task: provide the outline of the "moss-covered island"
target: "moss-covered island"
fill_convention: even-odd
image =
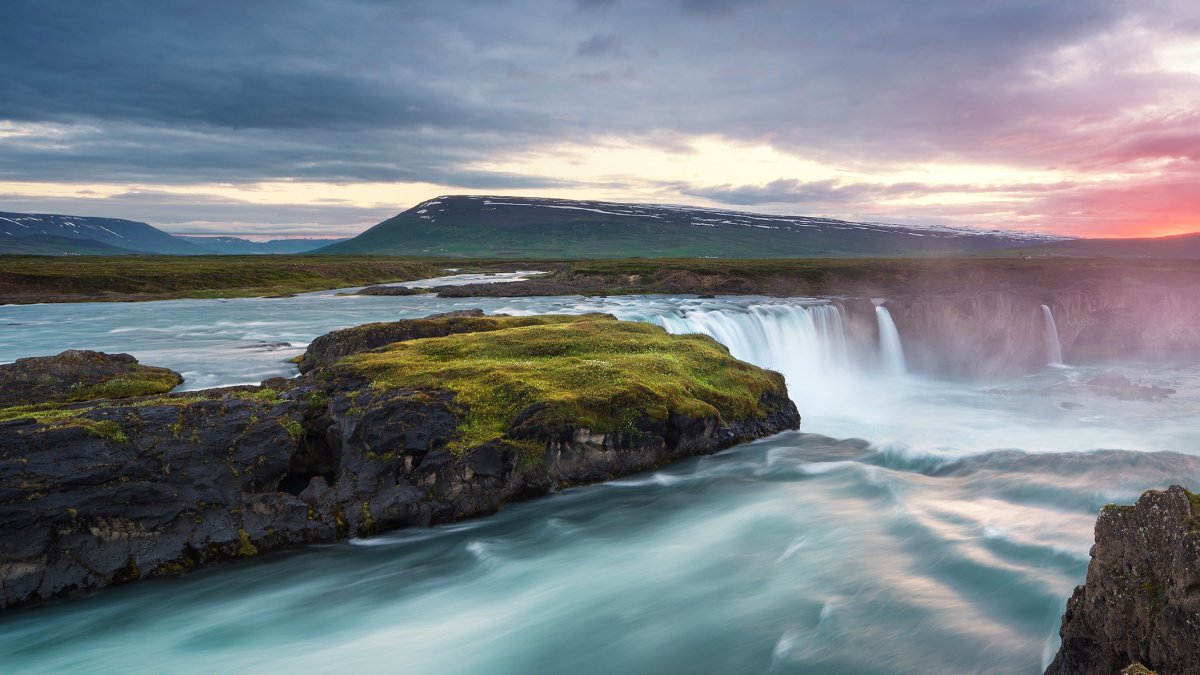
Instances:
[[[23,402],[0,409],[0,531],[14,535],[0,538],[0,606],[12,606],[146,577],[178,574],[209,563],[254,556],[284,547],[372,534],[397,527],[442,523],[495,511],[508,501],[545,494],[563,486],[611,478],[799,426],[799,417],[779,375],[736,360],[719,343],[702,336],[671,336],[658,327],[591,315],[573,317],[443,317],[339,331],[321,339],[328,361],[310,355],[307,374],[248,387],[135,397]]]

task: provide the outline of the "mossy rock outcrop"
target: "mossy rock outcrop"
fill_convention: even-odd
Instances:
[[[183,382],[182,376],[168,369],[142,365],[130,354],[112,354],[83,350],[67,350],[55,356],[22,358],[10,364],[0,365],[0,407],[31,403],[84,401],[102,398],[126,398],[166,393]]]
[[[415,338],[347,356],[292,380],[272,380],[269,387],[237,387],[121,400],[35,404],[0,411],[0,606],[12,606],[152,576],[174,575],[215,562],[245,558],[290,546],[364,536],[400,527],[436,524],[493,512],[509,501],[542,495],[566,486],[612,478],[796,427],[800,419],[779,375],[733,359],[721,345],[704,336],[672,336],[657,327],[593,315],[580,317],[445,317],[371,329]],[[450,329],[458,331],[442,337],[421,337]],[[351,346],[328,340],[334,350]]]

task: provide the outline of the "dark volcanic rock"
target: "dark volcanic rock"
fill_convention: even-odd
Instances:
[[[248,557],[291,546],[364,536],[399,527],[443,523],[494,512],[506,502],[545,494],[566,486],[615,477],[799,426],[799,414],[781,386],[763,395],[755,412],[740,420],[670,414],[665,418],[646,418],[621,433],[604,434],[569,424],[552,428],[537,424],[538,403],[516,418],[504,437],[451,453],[447,446],[459,436],[464,412],[448,391],[369,386],[352,369],[321,369],[294,380],[271,380],[271,388],[237,387],[94,406],[72,404],[77,417],[43,423],[28,419],[0,424],[0,607],[9,607],[148,577],[181,574],[202,565]],[[476,317],[431,320],[387,333],[387,337],[443,332],[456,321],[490,321]]]
[[[1077,587],[1067,605],[1060,631],[1062,646],[1046,673],[1050,675],[1113,675],[1136,662],[1164,674],[1200,673],[1200,497],[1177,485],[1165,491],[1145,492],[1134,506],[1107,506],[1096,523],[1096,539],[1085,585]]]
[[[112,354],[83,350],[67,350],[55,356],[22,358],[10,364],[0,365],[0,407],[39,402],[86,400],[105,397],[113,398],[164,393],[183,382],[182,376],[168,369],[142,365],[130,354]]]
[[[422,289],[418,289],[401,286],[390,286],[376,285],[363,288],[353,294],[358,295],[389,296],[410,296],[429,293],[429,291]]]

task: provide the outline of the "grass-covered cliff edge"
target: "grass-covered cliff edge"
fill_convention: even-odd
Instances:
[[[367,535],[399,527],[447,522],[495,511],[506,502],[545,494],[560,487],[615,477],[799,426],[799,417],[780,375],[734,360],[721,345],[703,336],[672,336],[655,327],[593,314],[585,317],[491,318],[474,326],[455,317],[398,322],[397,334],[444,334],[370,347],[347,328],[341,355],[292,380],[276,379],[258,386],[114,399],[23,401],[0,411],[0,606],[12,606],[142,578],[177,574],[214,562],[249,557],[284,547]]]

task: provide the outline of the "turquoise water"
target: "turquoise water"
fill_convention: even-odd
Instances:
[[[185,388],[248,381],[292,371],[285,362],[315,336],[336,327],[479,305],[489,312],[608,311],[681,330],[702,330],[726,341],[736,355],[783,371],[805,419],[804,429],[650,472],[508,507],[495,517],[293,552],[0,615],[0,672],[34,672],[775,673],[1038,673],[1056,649],[1055,634],[1066,598],[1085,573],[1095,513],[1108,501],[1130,501],[1142,491],[1176,482],[1199,484],[1200,367],[1129,364],[1108,367],[1138,380],[1176,387],[1180,393],[1161,403],[1122,402],[1095,395],[1083,383],[1101,368],[1054,368],[1012,381],[968,384],[880,374],[869,354],[843,353],[813,300],[650,298],[441,300],[427,297],[348,297],[314,294],[287,299],[0,307],[0,361],[76,347],[121,351],[186,373]]]

